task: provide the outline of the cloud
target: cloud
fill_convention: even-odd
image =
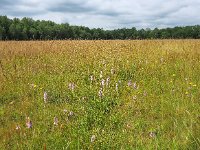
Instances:
[[[77,0],[76,1],[72,0],[58,0],[54,1],[44,0],[43,1],[37,0],[17,0],[13,1],[9,0],[0,0],[0,5],[1,15],[7,15],[10,17],[31,17],[35,19],[39,19],[50,20],[54,21],[58,23],[62,23],[67,22],[74,25],[82,25],[87,26],[91,28],[98,27],[108,29],[127,27],[129,28],[134,27],[139,28],[153,28],[158,27],[158,28],[190,25],[194,25],[200,23],[200,17],[198,13],[200,9],[200,1],[192,0],[170,0],[166,1],[160,0],[147,0],[143,1],[139,0]]]

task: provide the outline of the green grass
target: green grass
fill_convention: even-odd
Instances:
[[[116,149],[200,149],[200,143],[200,40],[155,40],[153,41],[72,41],[4,42],[0,42],[0,149]],[[29,117],[33,124],[32,128],[27,128],[26,123],[26,117]],[[101,85],[102,80],[106,80],[109,76],[109,85]],[[70,82],[75,85],[74,91],[68,87]],[[54,117],[58,117],[58,125],[54,125]],[[47,92],[47,103],[44,102],[44,92]],[[101,88],[103,93],[102,97],[98,95]],[[92,75],[94,80],[89,80]],[[21,129],[16,129],[17,124]],[[102,78],[99,76],[102,70]],[[110,71],[114,69],[114,74]],[[73,115],[69,114],[73,111]]]

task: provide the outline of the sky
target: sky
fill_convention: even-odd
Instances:
[[[138,29],[145,28],[162,28],[180,26],[195,25],[200,24],[200,0],[0,0],[0,15],[6,15],[10,18],[18,17],[16,18],[30,17],[36,20],[49,20],[53,21],[57,23],[68,23],[71,25],[79,25],[86,26],[90,28],[117,29],[115,28],[130,28],[135,27]]]

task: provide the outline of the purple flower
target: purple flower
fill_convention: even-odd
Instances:
[[[133,88],[136,89],[137,89],[137,85],[135,81],[133,84]]]
[[[110,78],[109,76],[106,80],[106,86],[109,86]]]
[[[58,118],[56,117],[54,117],[54,125],[56,125],[57,127],[58,123]]]
[[[72,91],[74,91],[75,87],[75,84],[73,83],[69,83],[68,88]]]
[[[101,84],[102,87],[104,87],[105,83],[105,81],[106,80],[102,79]]]
[[[32,128],[32,122],[29,117],[27,117],[26,122],[27,129],[28,128]]]
[[[100,98],[102,98],[103,94],[103,92],[102,88],[101,88],[98,93]]]
[[[115,88],[117,92],[118,90],[118,83],[116,83]]]
[[[69,116],[73,116],[74,114],[71,110],[68,115]]]
[[[44,92],[44,102],[47,103],[48,95],[47,97],[47,92]]]
[[[132,84],[131,80],[129,80],[127,85],[130,87]]]

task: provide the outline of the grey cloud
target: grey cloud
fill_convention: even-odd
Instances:
[[[94,11],[93,8],[89,7],[88,6],[83,4],[84,3],[78,3],[67,1],[69,2],[65,2],[59,3],[53,6],[49,6],[48,11],[59,12],[63,12],[78,13],[89,12]]]
[[[200,1],[194,0],[170,0],[166,1],[160,0],[147,0],[143,1],[139,0],[80,0],[59,0],[55,1],[43,0],[44,1],[36,0],[18,0],[14,1],[8,0],[0,0],[0,5],[1,15],[6,15],[16,17],[32,17],[38,19],[43,19],[55,21],[59,23],[62,23],[67,20],[70,24],[77,25],[82,25],[90,27],[90,28],[97,27],[108,29],[127,27],[147,28],[148,27],[152,28],[159,27],[171,27],[179,25],[192,25],[200,23],[200,17],[198,13],[200,9]]]

